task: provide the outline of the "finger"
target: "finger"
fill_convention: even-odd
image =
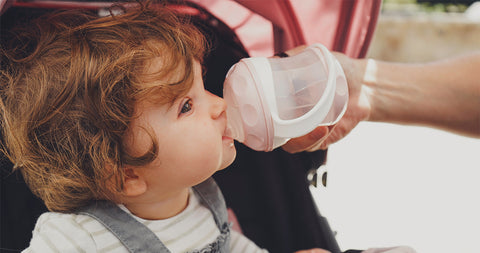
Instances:
[[[292,56],[296,55],[303,51],[307,46],[306,45],[302,45],[297,47],[296,47],[283,52],[279,52],[274,55],[273,58],[281,57],[285,57]]]
[[[315,248],[317,249],[313,249],[309,252],[312,253],[329,253],[331,252],[326,250]]]
[[[329,129],[330,131],[328,137],[323,141],[319,147],[319,149],[326,149],[332,144],[336,143],[344,138],[352,131],[358,123],[358,121],[354,120],[343,120],[338,124],[333,127],[335,128]]]
[[[290,140],[285,144],[282,147],[284,150],[290,153],[295,153],[303,151],[310,149],[315,146],[320,145],[323,140],[327,137],[329,132],[329,128],[326,126],[320,126],[322,127],[318,127],[306,135],[300,137],[294,138]]]
[[[319,145],[315,147],[317,151],[318,150],[324,150],[328,149],[330,145],[335,143],[342,139],[341,135],[342,136],[345,136],[340,134],[339,133],[340,130],[338,130],[330,129],[329,135],[325,138],[324,139]]]
[[[304,50],[309,46],[306,45],[302,45],[288,50],[285,52],[287,55],[292,56],[298,54]]]
[[[294,253],[330,253],[330,251],[325,250],[317,248],[313,248],[315,249],[303,250],[297,251]]]
[[[332,125],[334,126],[328,126],[328,131],[326,135],[318,141],[306,149],[305,150],[305,151],[312,152],[319,150],[326,150],[331,143],[332,135],[332,134],[336,132],[334,131],[337,125]]]

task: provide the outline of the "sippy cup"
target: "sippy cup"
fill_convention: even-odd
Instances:
[[[308,47],[299,54],[283,58],[270,58],[260,57],[246,58],[233,65],[227,74],[223,92],[227,105],[228,135],[257,151],[270,151],[286,143],[289,139],[305,135],[319,126],[332,125],[336,124],[343,115],[347,107],[348,95],[348,89],[345,75],[339,63],[333,55],[322,44],[315,44]]]

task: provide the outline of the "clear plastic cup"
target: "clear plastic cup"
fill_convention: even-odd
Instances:
[[[336,124],[345,112],[348,99],[348,89],[346,79],[341,66],[335,58],[323,45],[315,44],[296,55],[284,58],[268,58],[260,57],[243,59],[232,67],[227,75],[224,86],[224,97],[227,103],[227,116],[231,137],[255,150],[270,151],[283,144],[290,139],[304,135],[319,126]]]

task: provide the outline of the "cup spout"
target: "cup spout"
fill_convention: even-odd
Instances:
[[[238,141],[243,143],[245,140],[245,135],[244,133],[243,124],[240,113],[235,107],[231,106],[227,106],[227,127],[225,135]]]

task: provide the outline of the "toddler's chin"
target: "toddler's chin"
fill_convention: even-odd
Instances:
[[[226,168],[232,164],[236,157],[236,150],[234,145],[232,146],[233,150],[230,150],[234,152],[233,153],[231,156],[227,157],[225,157],[223,164],[224,165],[220,167],[219,170],[222,170]]]

